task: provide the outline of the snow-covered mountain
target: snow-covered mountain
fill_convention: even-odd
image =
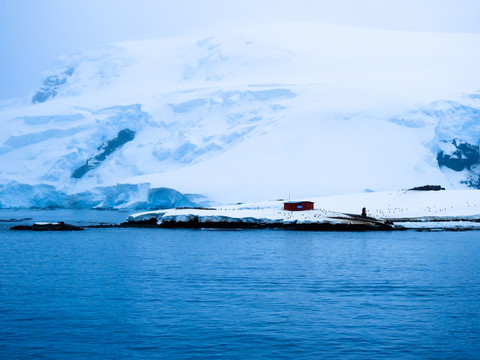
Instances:
[[[479,147],[480,141],[480,35],[398,32],[309,24],[278,24],[220,33],[210,37],[162,39],[113,44],[60,59],[30,99],[3,103],[0,108],[0,206],[114,206],[159,207],[158,188],[168,188],[169,205],[190,206],[206,202],[198,193],[219,202],[237,202],[358,192],[398,189],[427,184],[440,184],[447,188],[480,187]]]

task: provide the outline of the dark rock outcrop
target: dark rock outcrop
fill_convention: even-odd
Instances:
[[[444,151],[440,151],[437,156],[437,159],[439,166],[444,166],[458,172],[465,169],[470,170],[472,166],[479,163],[480,159],[480,155],[479,146],[474,145],[455,139],[450,143],[454,145],[455,149],[453,152],[447,154]]]
[[[42,103],[56,96],[60,87],[65,84],[67,80],[74,72],[74,68],[71,67],[59,74],[51,75],[45,78],[43,82],[42,86],[38,92],[32,97],[32,104],[38,103]]]
[[[445,188],[444,188],[439,185],[425,185],[423,186],[415,187],[408,190],[413,191],[436,191],[445,190]]]
[[[87,160],[86,163],[75,170],[70,177],[80,179],[88,172],[93,169],[97,167],[110,155],[116,150],[122,146],[126,143],[132,141],[135,136],[135,131],[128,129],[122,129],[118,134],[116,138],[110,140],[103,144],[100,148],[101,152]]]
[[[32,225],[17,225],[10,228],[10,230],[39,231],[78,231],[85,230],[81,227],[65,223],[63,222],[58,222],[54,223],[36,223]]]

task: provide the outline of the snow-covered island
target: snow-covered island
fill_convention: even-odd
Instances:
[[[301,211],[292,211],[284,210],[284,201],[280,200],[246,204],[241,204],[209,208],[178,208],[138,213],[128,216],[128,222],[131,226],[140,225],[166,227],[205,228],[274,228],[308,230],[402,230],[406,229],[427,230],[480,230],[480,190],[442,190],[436,191],[399,190],[395,191],[323,197],[304,199],[315,203],[313,210]],[[361,216],[361,210],[366,207],[367,216]]]

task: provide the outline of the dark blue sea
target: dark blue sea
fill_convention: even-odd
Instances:
[[[259,230],[229,231],[147,229],[89,229],[79,232],[33,232],[7,231],[10,226],[20,223],[61,220],[75,224],[123,221],[129,213],[90,211],[2,211],[0,216],[0,358],[7,359],[316,359],[480,359],[480,232],[312,232]],[[33,220],[4,221],[28,217]]]

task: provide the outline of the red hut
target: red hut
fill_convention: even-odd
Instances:
[[[314,202],[308,201],[300,201],[298,202],[290,201],[288,202],[284,202],[284,210],[289,211],[298,211],[313,210],[314,208]]]

